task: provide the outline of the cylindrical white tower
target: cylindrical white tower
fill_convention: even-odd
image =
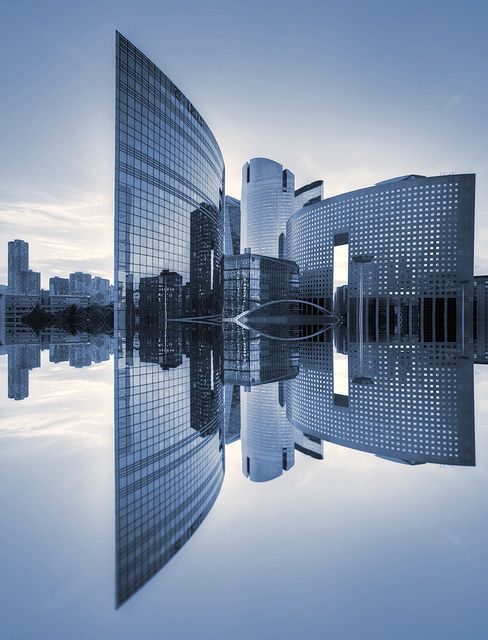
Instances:
[[[263,158],[255,158],[244,164],[242,172],[241,225],[241,251],[249,247],[253,253],[274,257],[280,257],[280,235],[285,234],[287,221],[293,213],[295,180],[295,175],[275,161]]]

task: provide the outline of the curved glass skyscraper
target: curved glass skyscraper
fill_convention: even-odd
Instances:
[[[115,279],[117,289],[116,324],[118,343],[115,365],[115,428],[117,605],[121,604],[146,582],[179,550],[201,523],[218,495],[224,475],[223,440],[223,403],[220,330],[183,322],[190,319],[219,316],[222,305],[221,261],[223,249],[224,162],[215,138],[194,105],[152,62],[119,33],[116,37]]]
[[[275,161],[264,158],[253,158],[249,163],[245,163],[242,170],[241,227],[241,251],[248,248],[254,253],[272,257],[283,257],[283,245],[287,222],[294,210],[294,195],[295,179],[294,174]]]
[[[119,322],[130,321],[133,301],[137,312],[137,299],[133,300],[142,278],[152,278],[171,273],[165,285],[173,294],[175,287],[181,288],[181,295],[171,309],[171,314],[185,317],[220,313],[222,298],[220,272],[220,262],[223,250],[224,163],[218,144],[206,123],[193,105],[171,80],[123,36],[117,34],[115,213],[115,281],[118,287]]]

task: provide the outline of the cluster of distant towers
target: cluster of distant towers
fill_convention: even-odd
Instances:
[[[49,291],[42,291],[41,286],[41,273],[29,269],[29,244],[23,240],[16,239],[8,243],[8,286],[2,285],[3,294],[18,296],[39,296],[43,294],[51,296],[78,296],[90,298],[92,302],[104,305],[110,304],[113,300],[113,287],[108,279],[97,276],[92,277],[90,273],[76,272],[70,273],[68,277],[53,276],[49,280]]]

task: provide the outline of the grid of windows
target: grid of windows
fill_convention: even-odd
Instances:
[[[466,465],[474,465],[474,426],[473,369],[471,360],[459,356],[454,349],[443,349],[444,357],[438,358],[439,345],[423,344],[405,346],[400,344],[378,345],[367,345],[363,359],[375,369],[368,372],[375,381],[371,384],[354,384],[354,373],[361,369],[358,349],[350,349],[349,356],[350,381],[348,406],[339,406],[334,402],[332,361],[333,347],[331,343],[309,343],[300,345],[300,370],[296,378],[285,382],[285,397],[288,418],[294,426],[335,443],[411,463],[427,462]]]
[[[170,318],[207,315],[220,312],[222,283],[220,275],[223,241],[224,166],[220,150],[210,130],[192,104],[158,68],[121,35],[117,33],[116,72],[115,279],[117,283],[116,327],[118,340],[115,375],[115,395],[117,602],[119,606],[152,577],[181,547],[199,526],[218,495],[223,479],[223,406],[219,340],[166,322]],[[156,321],[149,327],[148,318]]]
[[[473,274],[474,174],[431,177],[408,176],[330,198],[309,206],[295,213],[288,222],[286,241],[286,257],[297,262],[300,268],[302,294],[307,297],[331,297],[333,292],[333,252],[334,234],[349,233],[349,285],[352,293],[357,292],[361,268],[363,271],[365,295],[427,295],[436,292],[457,293],[462,280],[472,281]],[[372,256],[372,261],[360,267],[352,260],[356,256]]]
[[[119,302],[123,304],[127,278],[131,277],[131,286],[137,289],[140,277],[156,276],[165,268],[181,274],[184,283],[190,281],[192,212],[199,210],[210,222],[214,236],[214,269],[219,269],[222,252],[224,172],[222,155],[210,130],[191,103],[171,81],[147,58],[121,35],[117,34],[116,123],[116,276],[119,287]]]

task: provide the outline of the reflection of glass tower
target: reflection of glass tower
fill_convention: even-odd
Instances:
[[[122,604],[145,583],[181,548],[202,522],[217,497],[223,478],[223,400],[217,335],[183,329],[175,317],[218,314],[222,302],[220,268],[223,245],[223,218],[224,168],[221,152],[210,130],[194,106],[156,66],[121,35],[117,35],[115,233],[116,328],[119,341],[115,366],[116,523],[117,572],[117,604]]]
[[[224,386],[224,416],[225,438],[225,443],[230,444],[236,441],[240,438],[241,422],[240,395],[240,385],[229,385]]]
[[[184,357],[180,366],[162,369],[158,364],[143,363],[137,354],[132,357],[132,365],[119,370],[116,441],[116,490],[117,604],[122,604],[154,575],[183,545],[196,530],[214,503],[223,481],[223,410],[222,385],[217,370],[211,380],[199,374],[208,371],[211,346],[201,351],[201,336],[191,335],[190,357]]]
[[[251,338],[247,331],[240,332],[236,331],[232,337],[236,350],[225,354],[227,369],[225,375],[245,386],[241,393],[241,428],[242,470],[245,476],[256,482],[267,481],[277,477],[294,465],[294,431],[286,416],[283,388],[283,381],[294,377],[299,369],[288,343],[261,338]],[[240,344],[239,338],[245,341],[245,346]],[[227,343],[232,339],[228,336]],[[233,353],[234,361],[230,360]]]
[[[191,396],[190,400],[191,420],[191,427],[200,433],[202,437],[211,435],[223,426],[223,386],[221,377],[222,365],[222,341],[219,329],[207,326],[201,326],[196,339],[191,340],[189,349],[191,382]],[[190,334],[193,338],[195,332]]]
[[[293,426],[288,422],[285,409],[280,403],[282,383],[277,382],[252,387],[241,394],[242,421],[241,426],[242,468],[244,475],[253,481],[260,482],[268,481],[280,476],[284,470],[289,470],[294,464],[294,435]]]
[[[288,220],[293,212],[294,202],[294,189],[295,179],[294,174],[275,161],[263,158],[253,158],[249,163],[245,163],[242,170],[241,227],[241,249],[249,248],[252,252],[272,257],[283,257],[283,238]]]

